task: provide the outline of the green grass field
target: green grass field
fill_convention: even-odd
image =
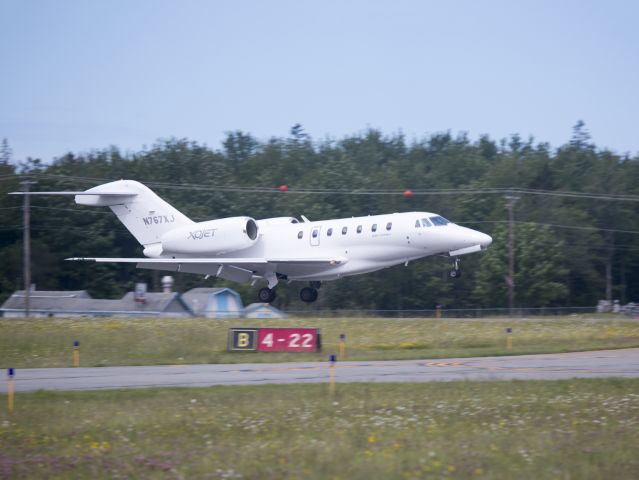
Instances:
[[[425,383],[419,384],[339,384],[332,398],[326,385],[280,385],[194,389],[152,389],[90,392],[34,393],[16,395],[16,409],[9,415],[4,404],[0,410],[0,478],[69,478],[322,479],[396,479],[461,478],[484,479],[639,479],[639,379],[585,379],[566,381]]]
[[[353,318],[262,320],[174,319],[116,319],[112,318],[60,319],[0,319],[0,367],[30,368],[72,366],[72,341],[80,341],[82,366],[145,365],[162,364],[268,362],[307,360],[325,360],[329,353],[337,353],[339,334],[346,333],[347,357],[353,360],[435,358],[575,351],[639,346],[639,322],[622,317],[585,315],[511,320],[501,319],[462,320]],[[324,349],[319,353],[231,353],[226,351],[228,329],[235,326],[305,326],[321,328]],[[513,350],[507,350],[504,330],[508,326],[513,328]]]

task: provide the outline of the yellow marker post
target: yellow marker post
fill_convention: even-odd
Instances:
[[[344,360],[346,357],[346,355],[345,334],[340,334],[339,352],[339,356],[341,360]]]
[[[507,327],[505,330],[506,334],[506,347],[508,350],[512,349],[512,329],[511,327]]]
[[[334,355],[330,355],[329,360],[330,358],[329,373],[329,392],[331,396],[333,396],[335,392],[335,372],[336,356]]]
[[[441,305],[437,304],[439,305],[436,305],[436,319],[441,319]]]
[[[7,391],[8,397],[8,408],[9,412],[13,412],[14,406],[14,369],[12,368],[7,369],[8,377]]]
[[[74,367],[79,367],[80,365],[80,358],[79,341],[74,341],[73,349],[74,347],[73,354],[73,363]]]

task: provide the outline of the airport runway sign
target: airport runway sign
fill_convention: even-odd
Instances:
[[[229,329],[228,342],[228,347],[229,351],[289,352],[312,352],[321,350],[321,340],[320,329],[314,328],[246,328],[233,328]]]

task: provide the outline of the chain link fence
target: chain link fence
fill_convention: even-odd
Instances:
[[[284,310],[286,314],[293,316],[306,317],[336,318],[341,317],[369,317],[392,318],[484,318],[492,317],[517,318],[536,316],[559,316],[597,313],[596,306],[586,307],[550,307],[528,308],[517,308],[511,313],[510,308],[479,308],[451,309],[445,308],[423,309],[382,310],[370,309],[320,309],[316,310],[306,309]]]

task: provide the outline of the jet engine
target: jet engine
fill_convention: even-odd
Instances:
[[[228,218],[201,222],[171,230],[161,237],[162,254],[176,253],[181,254],[203,254],[218,255],[248,248],[258,241],[258,226],[254,219],[247,217],[232,217]]]

